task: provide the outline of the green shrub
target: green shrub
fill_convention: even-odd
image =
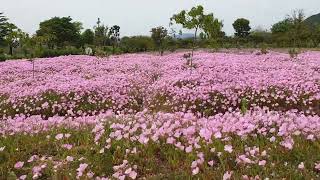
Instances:
[[[54,57],[68,55],[78,55],[83,54],[83,51],[74,47],[70,46],[67,47],[59,49],[45,49],[41,47],[35,49],[34,51],[35,57],[46,58],[50,57]]]
[[[288,51],[288,52],[290,56],[290,58],[292,58],[293,59],[298,57],[299,53],[297,49],[295,48],[290,48]]]
[[[4,54],[0,54],[0,62],[5,61],[7,58],[8,57]]]
[[[262,43],[260,46],[260,53],[263,54],[267,54],[268,53],[267,46],[265,43]]]

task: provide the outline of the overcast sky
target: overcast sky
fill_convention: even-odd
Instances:
[[[121,27],[121,35],[135,35],[139,34],[148,35],[151,28],[159,25],[167,27],[169,23],[169,19],[173,14],[178,12],[183,9],[189,9],[196,5],[203,5],[206,12],[213,12],[215,16],[224,21],[224,30],[228,35],[233,33],[232,23],[236,18],[241,17],[249,19],[253,28],[258,27],[269,28],[274,23],[282,19],[294,9],[304,9],[307,16],[313,14],[320,13],[320,0],[1,0],[0,13],[2,10],[9,19],[23,30],[32,34],[39,28],[39,22],[55,16],[71,16],[74,20],[83,22],[84,28],[93,28],[99,16],[103,23],[110,26],[116,24]]]

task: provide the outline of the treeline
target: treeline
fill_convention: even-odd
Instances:
[[[295,11],[279,22],[273,25],[271,29],[267,30],[260,28],[252,29],[248,19],[240,18],[235,20],[233,25],[235,32],[233,36],[228,36],[222,31],[223,23],[222,21],[214,17],[213,13],[205,14],[203,6],[197,6],[187,11],[185,10],[173,15],[170,19],[170,28],[167,29],[161,26],[150,29],[150,36],[144,36],[120,37],[121,28],[118,25],[106,26],[99,18],[95,26],[91,29],[83,29],[81,22],[75,21],[70,17],[56,17],[40,22],[39,27],[35,34],[31,35],[24,32],[15,25],[2,13],[0,13],[0,60],[23,58],[46,57],[51,57],[63,55],[72,55],[88,53],[99,56],[107,56],[111,54],[131,53],[151,51],[159,51],[159,55],[166,51],[174,51],[178,49],[213,48],[262,48],[270,47],[274,48],[291,47],[303,47],[310,48],[319,47],[320,41],[320,27],[318,24],[306,23],[304,14],[302,10]],[[182,34],[182,30],[194,31],[193,36],[188,38],[181,38]],[[175,30],[176,25],[183,28],[179,30]],[[86,51],[89,47],[91,51]]]

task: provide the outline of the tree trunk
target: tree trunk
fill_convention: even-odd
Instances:
[[[9,53],[12,57],[13,53],[13,49],[12,45],[9,45]]]
[[[192,48],[192,50],[190,62],[191,71],[192,73],[193,61],[193,57],[195,49],[195,45],[197,38],[197,36],[198,26],[195,30],[193,43]]]
[[[193,57],[194,52],[195,48],[195,44],[197,39],[197,34],[198,28],[195,29],[195,30],[193,43],[191,56]],[[192,60],[191,63],[192,65]]]

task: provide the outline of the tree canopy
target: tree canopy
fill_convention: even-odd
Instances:
[[[94,43],[94,39],[95,35],[93,31],[90,29],[86,29],[81,35],[82,45],[90,45]]]
[[[240,18],[238,19],[232,24],[235,31],[235,36],[245,38],[243,37],[247,37],[250,33],[251,28],[250,25],[250,21],[244,18]]]
[[[36,31],[37,36],[45,37],[47,45],[52,48],[55,46],[61,47],[64,45],[69,44],[74,45],[78,43],[80,38],[81,23],[77,22],[72,22],[72,18],[70,17],[54,17],[50,19],[42,22],[41,21],[39,30]]]
[[[191,8],[189,11],[183,10],[177,14],[174,14],[171,18],[171,24],[175,23],[178,24],[182,25],[182,27],[190,30],[194,29],[194,38],[193,42],[192,55],[195,47],[195,42],[197,38],[197,33],[202,30],[205,32],[208,37],[213,37],[221,31],[222,26],[222,22],[220,22],[216,19],[214,18],[212,13],[210,14],[206,14],[204,13],[204,9],[203,7],[199,5],[199,6]]]
[[[202,28],[206,36],[206,38],[211,39],[222,36],[224,36],[224,32],[222,32],[223,23],[217,19],[213,16],[213,13],[209,13],[211,14],[205,15],[203,23]]]
[[[113,49],[114,51],[114,47],[118,45],[118,43],[120,40],[120,26],[116,25],[115,25],[111,27],[109,31],[109,36],[111,41],[112,47],[113,45]]]
[[[4,42],[4,38],[8,33],[9,29],[8,28],[8,18],[6,16],[5,17],[1,11],[0,13],[0,44],[3,44]]]
[[[162,56],[163,48],[163,43],[168,34],[167,28],[166,30],[164,27],[160,26],[159,27],[153,28],[151,30],[151,37],[153,40],[156,46],[159,50]]]

